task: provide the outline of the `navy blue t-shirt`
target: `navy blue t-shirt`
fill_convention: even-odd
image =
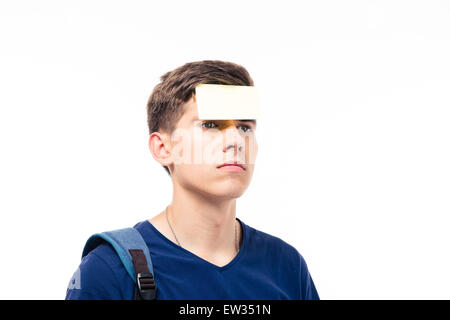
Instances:
[[[214,299],[257,300],[274,299],[320,299],[303,257],[293,246],[276,237],[250,227],[237,218],[243,228],[243,238],[241,247],[234,259],[224,266],[219,267],[205,260],[172,242],[161,233],[147,220],[138,223],[134,227],[139,231],[149,248],[157,290],[156,299],[189,299],[203,300]],[[135,285],[123,266],[121,261],[110,244],[101,244],[84,257],[67,290],[66,300],[86,299],[135,299],[136,295]]]

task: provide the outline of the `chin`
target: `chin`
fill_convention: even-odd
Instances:
[[[232,184],[227,185],[227,183],[223,183],[223,184],[219,186],[213,190],[210,190],[210,194],[211,193],[219,197],[224,198],[235,199],[240,197],[244,194],[246,189],[247,189],[247,186],[240,185],[234,184],[236,185],[230,185]]]
[[[221,201],[226,200],[234,200],[239,198],[244,194],[242,193],[222,193],[218,194],[214,194],[210,195],[210,197]]]
[[[201,185],[197,185],[196,188],[198,193],[202,194],[206,197],[211,199],[215,198],[219,200],[230,200],[238,198],[242,196],[247,188],[247,186],[242,184],[235,181],[234,183],[229,183],[221,181],[217,183],[205,183]]]

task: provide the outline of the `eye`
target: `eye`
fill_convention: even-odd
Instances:
[[[250,126],[244,125],[240,125],[237,127],[243,127],[247,129],[243,130],[245,132],[251,132],[252,130]]]
[[[208,125],[209,124],[214,124],[215,127],[218,127],[216,123],[212,121],[206,121],[202,123],[202,127],[204,127],[208,129],[212,128],[214,128]]]

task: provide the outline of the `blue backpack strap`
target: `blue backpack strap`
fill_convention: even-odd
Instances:
[[[150,300],[156,298],[156,285],[154,282],[153,266],[148,248],[140,233],[134,228],[126,228],[116,230],[93,234],[87,241],[83,250],[82,258],[99,245],[105,241],[111,245],[115,250],[130,277],[137,286],[139,293],[138,299]]]

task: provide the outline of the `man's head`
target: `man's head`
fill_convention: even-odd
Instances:
[[[195,188],[197,192],[209,193],[213,192],[217,196],[230,197],[235,198],[241,195],[249,185],[253,171],[257,148],[255,133],[256,121],[243,119],[237,120],[199,120],[195,92],[195,87],[199,84],[215,84],[245,86],[253,86],[253,81],[246,69],[237,64],[215,60],[205,60],[196,62],[190,62],[163,75],[159,84],[154,88],[147,105],[148,124],[150,133],[149,146],[153,156],[178,183],[182,184],[187,188]],[[236,167],[217,167],[226,162],[236,162],[243,163],[244,170],[239,171]]]

